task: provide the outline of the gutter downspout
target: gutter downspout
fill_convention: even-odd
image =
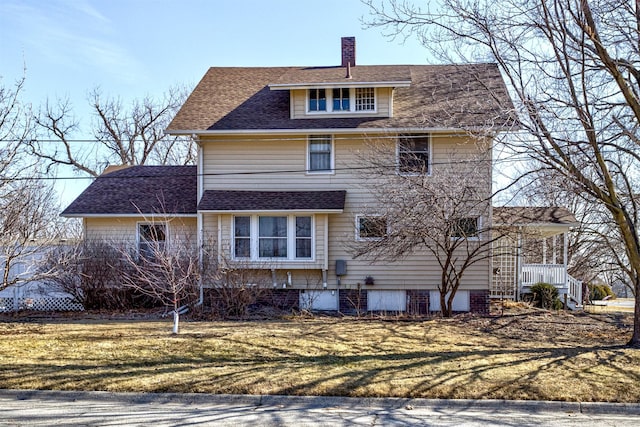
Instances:
[[[203,150],[198,137],[195,133],[192,137],[198,146],[197,171],[197,202],[199,203],[203,194],[204,189],[203,174]],[[202,212],[197,212],[197,233],[198,255],[199,269],[202,273],[204,266],[204,256],[203,252],[204,242],[204,230],[203,228],[204,220]],[[203,305],[204,299],[204,285],[202,275],[200,273],[199,282],[199,299],[195,306],[199,306]]]
[[[324,251],[323,270],[323,288],[326,289],[327,287],[328,265],[329,253],[328,254],[329,248],[329,214],[324,214],[324,236],[323,247]]]

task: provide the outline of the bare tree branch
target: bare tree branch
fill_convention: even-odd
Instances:
[[[640,123],[640,108],[638,80],[640,73],[639,27],[637,3],[620,0],[507,0],[502,2],[466,0],[445,0],[430,3],[422,10],[410,2],[393,0],[381,2],[368,0],[372,15],[369,25],[390,29],[392,34],[416,34],[427,48],[444,61],[490,61],[498,64],[520,111],[521,132],[507,140],[515,152],[525,153],[545,168],[555,170],[588,200],[602,207],[617,231],[629,265],[628,274],[636,295],[640,294],[640,246],[637,205],[640,144],[637,135]],[[636,299],[634,331],[629,344],[640,348],[640,299]]]

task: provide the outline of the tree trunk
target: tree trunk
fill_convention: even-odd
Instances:
[[[440,300],[441,312],[443,316],[444,317],[448,318],[452,315],[451,311],[451,307],[448,300],[446,298],[446,293],[440,291]]]
[[[177,309],[176,308],[173,312],[174,323],[173,326],[173,334],[178,334],[179,330],[179,314]]]
[[[640,348],[640,276],[636,276],[636,279],[634,285],[635,293],[634,298],[635,301],[634,306],[634,318],[633,335],[627,345],[636,348]]]

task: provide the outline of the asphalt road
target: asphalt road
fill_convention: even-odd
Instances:
[[[31,391],[0,390],[0,426],[200,426],[204,425],[227,426],[475,426],[538,426],[543,425],[566,426],[640,426],[640,404],[573,403],[551,402],[396,399],[360,399],[354,398],[179,394]]]

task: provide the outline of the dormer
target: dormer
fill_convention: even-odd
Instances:
[[[342,37],[342,66],[295,68],[281,76],[279,80],[269,85],[270,90],[290,90],[290,119],[344,118],[363,117],[393,117],[393,100],[394,88],[411,86],[411,72],[409,66],[357,66],[355,55],[355,37]]]

